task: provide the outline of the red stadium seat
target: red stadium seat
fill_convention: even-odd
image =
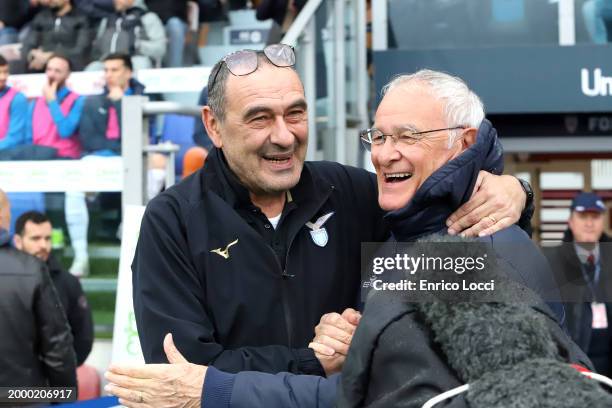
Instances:
[[[208,154],[207,150],[198,146],[196,146],[189,149],[185,154],[183,160],[183,178],[193,173],[199,169],[203,166],[205,161]]]
[[[78,399],[79,401],[99,398],[101,394],[101,386],[100,375],[94,367],[84,364],[77,368],[78,394]]]

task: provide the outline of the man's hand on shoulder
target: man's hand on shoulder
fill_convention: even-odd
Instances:
[[[509,175],[497,176],[481,170],[479,175],[470,200],[464,204],[449,217],[447,221],[448,231],[450,235],[460,234],[467,237],[486,236],[506,228],[519,220],[526,203],[526,194],[517,178]]]

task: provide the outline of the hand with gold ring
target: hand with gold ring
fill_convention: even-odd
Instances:
[[[519,181],[513,176],[504,175],[498,176],[482,171],[478,176],[471,198],[451,215],[446,222],[449,235],[459,234],[467,237],[484,236],[492,234],[510,226],[519,220],[526,203],[526,195]]]

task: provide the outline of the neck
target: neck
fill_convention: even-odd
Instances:
[[[250,192],[250,197],[253,204],[260,208],[263,213],[269,218],[277,216],[281,213],[285,204],[286,198],[286,191],[276,195],[256,195]]]

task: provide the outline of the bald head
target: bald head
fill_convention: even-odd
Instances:
[[[0,189],[0,228],[3,229],[8,230],[10,226],[10,204],[7,196],[4,191]]]

